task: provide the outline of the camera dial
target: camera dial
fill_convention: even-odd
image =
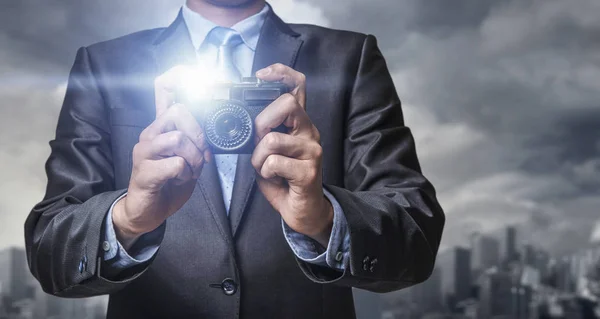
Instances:
[[[204,129],[207,139],[213,147],[217,148],[225,152],[234,152],[248,144],[253,132],[253,125],[252,118],[248,112],[241,103],[233,100],[214,101],[216,103],[206,115],[206,120]]]

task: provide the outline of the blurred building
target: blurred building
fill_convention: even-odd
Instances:
[[[477,233],[476,233],[471,236],[471,270],[474,278],[478,276],[482,272],[490,267],[497,266],[500,260],[500,246],[498,241],[492,237]]]
[[[511,305],[510,309],[511,313],[510,317],[514,319],[526,319],[531,318],[531,310],[533,294],[533,289],[528,286],[519,285],[518,283],[514,283],[511,288]]]
[[[471,255],[470,250],[464,248],[456,247],[439,254],[437,261],[438,266],[441,272],[442,298],[445,306],[454,311],[458,303],[471,297],[471,276],[470,261]]]
[[[62,298],[51,295],[44,292],[37,284],[35,288],[34,306],[33,310],[34,318],[63,319],[89,319],[104,318],[105,316],[106,303],[104,301],[105,298],[100,297],[90,298],[79,298],[75,299],[71,298]]]
[[[497,268],[490,268],[481,275],[479,279],[479,304],[477,318],[486,319],[498,316],[507,316],[511,314],[512,299],[512,294],[511,290],[512,286],[512,277],[509,273],[501,271]]]
[[[427,315],[442,314],[445,310],[442,303],[442,278],[440,268],[436,267],[429,278],[424,282],[409,288],[383,295],[382,296],[384,303],[381,318],[388,319],[420,319]],[[362,316],[365,318],[376,318],[374,317]]]
[[[436,267],[433,271],[429,279],[422,283],[408,289],[409,293],[409,299],[420,314],[437,313],[443,311],[442,290],[442,277],[440,268]]]
[[[0,251],[0,319],[96,319],[105,317],[106,297],[79,299],[69,299],[56,297],[45,293],[38,282],[31,274],[28,267],[24,249],[13,247]]]
[[[519,281],[521,285],[529,287],[532,289],[537,289],[540,287],[542,278],[539,270],[538,269],[528,265],[524,265],[520,268]]]
[[[554,287],[561,291],[566,292],[574,292],[576,287],[576,279],[573,274],[571,264],[572,260],[570,256],[566,256],[555,261],[552,266],[551,270],[551,274],[553,281]]]
[[[544,277],[548,275],[550,258],[549,253],[541,249],[537,248],[532,245],[528,244],[529,245],[524,245],[521,257],[521,260],[524,265],[530,266],[538,270],[541,276]]]
[[[584,293],[587,288],[588,280],[593,273],[596,280],[598,278],[597,274],[600,264],[600,247],[594,246],[576,253],[571,256],[571,272],[575,282],[575,292],[579,294]]]
[[[529,265],[520,264],[514,266],[511,270],[511,276],[512,276],[510,292],[510,298],[511,302],[510,309],[511,318],[518,319],[527,319],[531,318],[532,312],[534,291],[540,288],[541,281],[540,274],[537,269]]]
[[[537,252],[534,246],[530,244],[523,245],[523,249],[521,257],[522,262],[527,265],[534,266],[536,265],[537,257]]]
[[[1,293],[0,296],[0,319],[4,319],[8,317],[7,309],[4,300],[5,299],[4,297]]]
[[[28,284],[31,280],[32,276],[29,271],[26,259],[25,250],[23,249],[13,247],[0,251],[0,295],[8,296],[15,301],[32,297],[32,293],[31,286]]]
[[[457,306],[457,308],[461,310],[456,313],[458,314],[462,317],[469,319],[478,319],[478,313],[479,303],[478,299],[474,298],[469,298],[471,299],[464,300],[460,302]]]
[[[508,226],[510,227],[506,227],[501,237],[501,258],[502,262],[507,263],[514,261],[518,258],[517,248],[516,243],[516,228],[512,226]]]

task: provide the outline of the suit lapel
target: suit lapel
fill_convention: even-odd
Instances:
[[[217,168],[213,157],[212,161],[204,165],[202,173],[197,185],[201,190],[203,195],[209,206],[220,231],[228,242],[232,239],[232,234],[225,208],[223,198],[223,196],[219,180]]]
[[[197,63],[195,50],[191,41],[181,10],[172,24],[161,33],[154,42],[154,55],[157,71],[157,76],[177,65],[192,65]]]
[[[276,63],[281,63],[293,67],[295,63],[298,52],[303,42],[299,37],[299,34],[295,32],[276,15],[271,8],[263,26],[261,30],[261,34],[257,46],[252,70],[252,74],[263,68]],[[234,237],[239,226],[250,199],[254,191],[255,179],[255,171],[250,162],[251,155],[247,154],[240,154],[238,159],[232,199],[229,215],[231,229]]]
[[[154,54],[157,76],[177,65],[191,65],[197,63],[196,53],[187,30],[181,11],[172,24],[162,32],[160,36],[154,41],[155,47]],[[207,203],[220,231],[224,236],[226,241],[231,242],[232,235],[223,201],[222,193],[215,162],[214,160],[205,164],[197,185]]]

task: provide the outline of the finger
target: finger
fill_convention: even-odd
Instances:
[[[151,144],[149,157],[156,160],[166,157],[178,156],[183,158],[192,171],[194,180],[195,179],[199,178],[205,161],[203,153],[197,148],[185,134],[180,131],[172,131],[160,135],[153,140]]]
[[[265,179],[272,179],[277,177],[281,177],[288,181],[290,186],[301,186],[306,184],[316,178],[316,168],[308,161],[300,160],[291,158],[276,154],[268,156],[259,172],[260,176]]]
[[[280,209],[285,206],[287,201],[286,197],[281,195],[281,189],[288,186],[287,182],[284,178],[278,177],[279,178],[264,179],[260,174],[256,174],[256,181],[261,191],[265,197],[277,212],[281,212],[284,210]]]
[[[148,173],[144,174],[137,174],[138,178],[141,177],[141,180],[137,183],[140,185],[145,185],[150,187],[153,189],[157,189],[166,183],[171,180],[176,184],[181,185],[193,179],[193,173],[183,158],[178,156],[171,157],[165,158],[158,160],[146,160],[141,164],[139,169]]]
[[[258,171],[260,171],[265,161],[270,155],[277,154],[292,158],[303,160],[314,159],[319,159],[322,154],[322,148],[318,143],[308,142],[304,139],[289,135],[277,132],[271,132],[266,135],[258,144],[254,150],[251,158],[251,162],[254,168]]]
[[[290,88],[292,94],[297,98],[300,105],[305,109],[306,96],[305,92],[306,78],[304,74],[295,70],[290,67],[280,63],[277,63],[256,72],[256,77],[265,81],[280,81]]]
[[[312,123],[305,111],[299,104],[297,100],[290,94],[284,94],[265,108],[255,119],[256,134],[259,140],[263,138],[268,133],[273,129],[283,124],[290,129],[289,133],[293,135],[301,135],[308,136],[312,135],[311,129]]]
[[[155,96],[156,118],[160,117],[175,101],[177,88],[180,83],[180,81],[191,69],[187,66],[178,65],[172,68],[156,78],[154,83],[155,89]]]
[[[208,144],[205,140],[204,132],[197,121],[186,107],[180,104],[173,105],[143,131],[140,136],[140,141],[149,141],[154,140],[157,136],[170,131],[180,131],[186,135],[190,140],[201,152],[205,152],[208,148]]]

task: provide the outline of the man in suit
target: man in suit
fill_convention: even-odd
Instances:
[[[263,0],[189,0],[168,28],[148,30],[80,49],[75,60],[47,166],[48,184],[45,199],[33,208],[24,226],[29,267],[46,292],[67,298],[110,294],[108,318],[354,318],[351,286],[383,293],[423,282],[432,271],[445,219],[431,184],[422,176],[410,130],[404,125],[400,103],[384,60],[373,36],[306,25],[286,25]],[[265,108],[255,119],[255,148],[252,154],[212,154],[204,133],[187,105],[176,103],[176,92],[191,67],[198,64],[215,66],[212,76],[231,80],[252,75],[266,81],[282,81],[290,90]],[[286,133],[271,131],[282,124],[288,128]]]

